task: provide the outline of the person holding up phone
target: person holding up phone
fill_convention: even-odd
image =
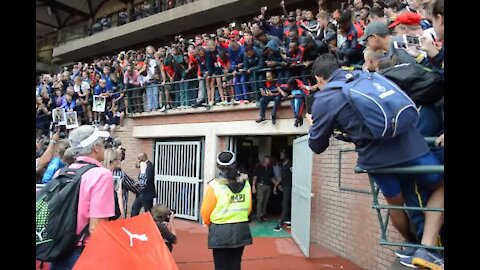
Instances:
[[[393,34],[391,48],[390,50],[396,54],[399,57],[400,63],[420,63],[425,57],[425,53],[420,50],[422,44],[419,38],[423,33],[421,22],[422,18],[419,14],[412,12],[404,12],[396,17],[395,21],[388,26],[391,30],[393,27]]]

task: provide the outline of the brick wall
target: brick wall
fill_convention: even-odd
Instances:
[[[371,208],[372,195],[358,192],[346,191],[340,189],[353,189],[371,191],[367,175],[353,173],[353,169],[356,163],[356,152],[346,152],[342,154],[341,162],[339,162],[339,150],[346,149],[354,149],[354,145],[331,139],[330,146],[322,155],[314,155],[312,174],[312,191],[315,195],[312,199],[311,234],[311,242],[317,243],[350,260],[364,269],[375,270],[389,270],[395,258],[391,248],[383,247],[378,244],[380,237],[380,230],[376,211]],[[400,235],[390,224],[388,234],[389,240],[402,241]],[[341,163],[341,188],[339,186],[339,163]],[[382,196],[379,203],[385,203]]]

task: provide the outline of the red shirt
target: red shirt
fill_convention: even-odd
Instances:
[[[219,57],[217,57],[217,62],[219,63],[222,68],[222,70],[226,70],[230,69],[231,63],[229,59],[227,57],[226,61],[224,61]]]

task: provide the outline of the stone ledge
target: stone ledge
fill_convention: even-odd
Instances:
[[[202,107],[182,109],[177,109],[169,110],[165,112],[161,112],[158,110],[150,112],[134,113],[131,114],[127,117],[134,118],[150,117],[161,116],[167,116],[189,114],[193,114],[210,113],[230,111],[250,110],[259,109],[256,102],[252,102],[247,104],[226,105],[222,106],[223,105],[208,107]],[[290,107],[290,100],[286,100],[281,102],[280,107]],[[268,108],[273,108],[273,102],[269,102]]]

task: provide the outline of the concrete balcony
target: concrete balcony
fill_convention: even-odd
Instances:
[[[278,7],[279,1],[275,0],[257,1],[259,0],[199,0],[148,17],[100,32],[85,38],[70,41],[53,49],[53,57],[60,58],[62,62],[74,61],[80,59],[108,53],[114,50],[122,50],[130,47],[136,44],[177,34],[197,28],[206,26],[223,21],[227,22],[235,18],[245,16],[251,14],[258,14],[261,6]],[[301,2],[301,0],[292,0],[288,3]]]

